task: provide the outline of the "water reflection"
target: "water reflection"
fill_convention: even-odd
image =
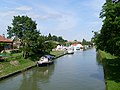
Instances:
[[[102,66],[102,59],[101,61],[100,56],[97,52],[96,55],[97,64]]]
[[[73,58],[71,57],[74,55],[70,54],[66,56],[69,58]]]
[[[21,84],[18,90],[42,90],[40,86],[40,83],[38,82],[47,83],[49,82],[49,78],[50,78],[54,70],[54,65],[50,65],[52,66],[44,67],[37,67],[28,72],[24,72],[22,75],[22,79]]]
[[[104,77],[101,72],[103,72],[103,68],[102,65],[99,65],[97,70],[98,71],[94,73],[89,76],[99,80],[104,81],[105,81],[104,78]]]

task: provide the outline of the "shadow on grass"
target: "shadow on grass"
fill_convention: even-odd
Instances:
[[[31,55],[29,58],[30,60],[34,61],[38,61],[40,58],[41,57],[45,55],[49,55],[56,56],[54,55],[53,55],[48,52],[39,52],[39,53]]]
[[[1,58],[0,56],[0,62],[9,62],[13,60],[19,60],[17,61],[25,60],[25,57],[24,59],[23,54],[21,53],[16,53],[12,54],[6,54],[4,55],[3,53]],[[41,56],[48,55],[53,55],[48,52],[38,52],[38,53],[30,55],[28,56],[30,57],[26,58],[27,59],[34,61],[38,61],[39,60]],[[0,53],[0,55],[1,55],[1,54]]]
[[[120,83],[120,58],[115,58],[117,59],[107,59],[103,60],[104,70],[105,68],[104,72],[105,70],[105,75],[107,80],[112,80],[118,83],[119,81]]]

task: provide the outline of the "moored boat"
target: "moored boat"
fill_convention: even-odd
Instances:
[[[70,47],[72,48],[68,48],[67,53],[70,54],[74,54],[74,48]]]
[[[46,56],[42,56],[38,62],[37,60],[37,66],[41,66],[39,67],[43,66],[46,66],[50,65],[54,63],[54,59],[53,61],[54,56],[48,55],[44,55]]]

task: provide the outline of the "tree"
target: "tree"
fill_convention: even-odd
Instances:
[[[9,37],[16,36],[21,39],[23,39],[27,36],[25,36],[27,32],[28,34],[28,31],[32,31],[31,32],[35,30],[36,30],[36,25],[37,25],[35,21],[34,21],[30,18],[27,16],[14,16],[14,19],[12,21],[12,27],[8,26],[7,32],[8,32]]]
[[[48,40],[52,40],[51,32],[50,34],[49,32],[48,39]]]
[[[82,45],[86,45],[87,43],[87,42],[84,38],[82,41]]]
[[[12,21],[12,26],[8,26],[8,27],[7,31],[10,38],[13,37],[18,37],[20,39],[21,43],[21,49],[23,52],[23,57],[26,58],[27,58],[36,54],[40,53],[49,52],[55,47],[55,43],[52,41],[56,40],[57,42],[57,40],[61,42],[65,41],[64,40],[62,37],[52,36],[49,32],[49,35],[47,36],[41,35],[41,33],[37,30],[37,26],[36,22],[32,20],[32,19],[27,16],[14,16],[13,20]]]
[[[14,19],[12,21],[12,27],[8,26],[7,32],[8,32],[9,37],[13,37],[14,36],[19,38],[20,39],[21,39],[23,55],[26,59],[29,55],[34,53],[34,50],[37,50],[37,40],[39,36],[40,32],[39,33],[36,29],[36,25],[37,25],[35,21],[34,21],[30,18],[27,16],[14,16]]]
[[[103,21],[103,25],[100,32],[97,36],[96,38],[96,42],[97,48],[105,51],[115,55],[120,55],[120,48],[119,50],[120,44],[119,45],[120,40],[120,36],[119,38],[120,34],[120,2],[115,1],[117,2],[115,2],[111,0],[106,0],[106,2],[103,6],[102,12],[100,14],[100,18],[101,18],[105,19]]]
[[[53,35],[52,38],[53,41],[57,41],[57,36]]]
[[[67,41],[68,40],[64,40],[62,36],[57,36],[53,35],[53,37],[49,32],[49,36],[48,34],[47,40],[56,41],[60,43],[63,43]]]

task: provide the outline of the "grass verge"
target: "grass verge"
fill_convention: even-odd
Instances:
[[[56,58],[61,56],[64,55],[64,51],[51,51],[50,54],[55,56]]]
[[[31,66],[35,66],[35,62],[29,59],[25,59],[22,57],[22,53],[16,53],[18,54],[13,54],[10,56],[8,56],[10,57],[4,60],[6,61],[0,62],[0,79],[2,79],[4,77],[11,75],[11,74],[19,72],[27,69],[28,68],[33,67]]]
[[[98,53],[99,59],[102,60],[103,65],[105,74],[106,84],[106,89],[109,90],[120,90],[120,58],[116,57],[117,56],[112,56],[112,55],[103,51],[99,50]]]

